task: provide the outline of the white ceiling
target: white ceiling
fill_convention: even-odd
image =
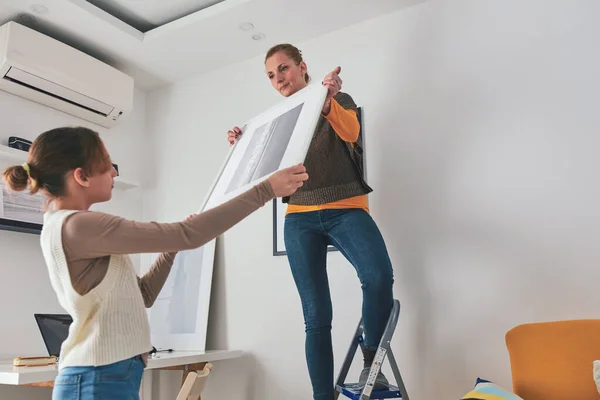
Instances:
[[[64,42],[116,67],[134,77],[139,88],[149,89],[263,54],[271,45],[281,42],[297,42],[321,35],[387,13],[410,6],[425,0],[305,0],[300,2],[285,0],[47,0],[0,0],[0,24],[13,20]],[[244,31],[238,26],[245,22],[251,22],[254,28]],[[258,33],[265,35],[263,40],[253,40],[252,36]],[[103,3],[102,9],[91,3]]]

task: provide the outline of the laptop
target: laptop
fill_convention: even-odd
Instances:
[[[49,356],[55,356],[59,359],[61,346],[64,340],[68,337],[70,325],[73,321],[69,314],[34,314],[38,326],[48,352]]]

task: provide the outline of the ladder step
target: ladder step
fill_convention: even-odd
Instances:
[[[359,400],[362,392],[363,387],[356,383],[349,384],[337,385],[337,389],[340,393],[349,398],[353,400]],[[402,398],[401,392],[398,387],[389,384],[389,390],[375,391],[371,393],[370,399],[381,399],[398,398]]]

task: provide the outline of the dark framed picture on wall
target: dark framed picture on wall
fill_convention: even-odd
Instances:
[[[287,254],[286,252],[284,240],[284,224],[287,205],[283,203],[281,198],[273,199],[273,212],[272,216],[273,220],[273,256],[282,256]],[[364,129],[364,116],[362,107],[357,107],[357,117],[359,121],[360,128],[359,135],[359,139],[362,143],[363,150],[365,150]],[[366,168],[365,153],[363,154],[361,166],[366,181]],[[327,251],[338,251],[334,246],[330,245]]]

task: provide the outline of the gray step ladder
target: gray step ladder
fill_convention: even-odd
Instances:
[[[366,384],[362,387],[357,383],[348,384],[344,383],[359,345],[363,348],[364,344],[364,326],[362,318],[361,318],[336,382],[334,399],[337,400],[340,394],[354,400],[386,399],[393,398],[400,398],[404,400],[410,400],[397,366],[396,361],[390,346],[392,337],[397,325],[400,309],[400,304],[398,300],[394,299],[392,310],[371,367]],[[386,356],[388,358],[397,386],[390,384],[388,390],[374,391],[373,389],[374,383]]]

